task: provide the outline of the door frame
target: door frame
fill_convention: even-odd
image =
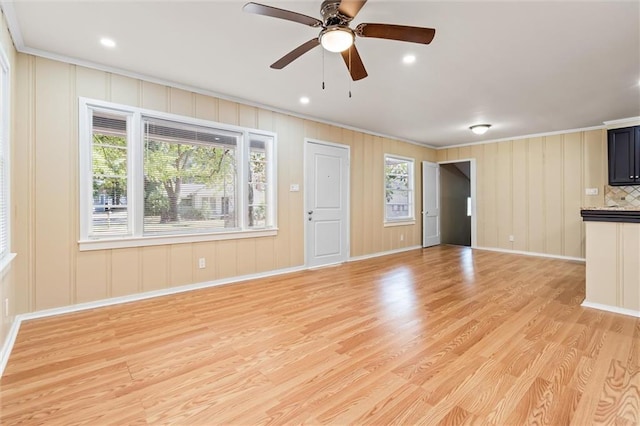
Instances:
[[[440,165],[445,164],[450,164],[466,162],[470,162],[470,180],[471,202],[471,248],[477,248],[477,183],[476,181],[477,167],[475,158],[469,158],[467,159],[462,159],[447,161],[440,161],[436,163]],[[442,197],[441,195],[440,205],[442,205]],[[438,188],[438,189],[442,195],[441,188]]]
[[[305,166],[307,161],[308,151],[307,147],[310,143],[343,149],[346,149],[347,155],[347,171],[345,186],[347,198],[345,223],[346,223],[344,236],[346,243],[346,261],[350,260],[350,206],[351,202],[350,191],[350,183],[351,147],[347,145],[310,138],[305,137],[303,149],[303,180],[304,184],[303,191],[303,205],[302,218],[303,216],[304,255],[305,267],[309,267],[309,253],[307,249],[308,238],[307,225],[307,214],[308,208],[307,203],[308,173]],[[313,268],[319,268],[341,263],[343,262],[338,262],[315,266]]]

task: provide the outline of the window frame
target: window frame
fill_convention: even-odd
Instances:
[[[383,209],[384,227],[391,226],[411,225],[415,224],[415,160],[414,158],[393,154],[385,153],[383,159]],[[409,198],[410,202],[409,209],[409,216],[400,218],[387,218],[387,206],[386,195],[387,187],[386,182],[387,178],[386,169],[387,159],[403,161],[409,163],[408,189],[411,194]]]
[[[273,132],[220,123],[212,121],[86,98],[79,97],[79,182],[80,238],[78,242],[80,251],[210,241],[259,237],[277,235],[277,135]],[[237,157],[237,225],[234,229],[211,230],[150,235],[144,235],[144,133],[143,124],[145,118],[171,121],[180,124],[201,126],[238,134]],[[97,236],[91,235],[93,203],[93,171],[92,158],[93,136],[93,111],[119,115],[127,118],[127,191],[128,233],[121,235]],[[252,135],[272,140],[268,148],[267,177],[270,188],[267,195],[267,209],[271,222],[264,227],[247,227],[248,210],[247,187],[248,182],[250,141]]]
[[[11,151],[10,147],[11,143],[11,95],[10,72],[11,72],[9,60],[2,46],[0,45],[0,151],[1,160],[0,172],[2,175],[0,191],[4,203],[0,205],[0,220],[5,228],[5,241],[0,241],[0,274],[3,274],[17,254],[11,252],[11,239],[12,235],[11,228]]]

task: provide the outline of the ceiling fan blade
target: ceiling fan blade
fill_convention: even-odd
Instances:
[[[354,43],[348,50],[341,52],[341,54],[346,65],[351,75],[352,80],[356,81],[364,78],[368,76],[367,72],[360,56]]]
[[[285,55],[269,67],[276,69],[281,69],[283,68],[305,53],[312,49],[320,44],[317,37],[306,42]]]
[[[355,33],[363,37],[369,37],[387,39],[402,41],[425,44],[429,44],[433,39],[435,35],[435,29],[429,28],[387,24],[361,23],[356,28]]]
[[[277,8],[252,2],[249,2],[243,6],[243,11],[246,12],[251,13],[283,19],[299,23],[313,27],[320,27],[324,24],[320,20],[312,17],[287,10]]]
[[[354,18],[360,10],[365,4],[367,0],[341,0],[338,10],[340,13],[351,18]]]

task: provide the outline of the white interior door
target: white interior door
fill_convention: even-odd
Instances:
[[[344,262],[348,259],[349,211],[348,207],[349,195],[349,151],[347,147],[307,141],[305,159],[305,205],[306,241],[305,254],[307,266],[312,267]]]
[[[423,217],[423,247],[428,247],[440,244],[440,228],[439,215],[440,211],[439,188],[439,164],[424,161],[422,164],[423,209],[422,213]]]

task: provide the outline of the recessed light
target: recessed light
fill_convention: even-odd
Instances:
[[[114,48],[116,45],[115,41],[109,38],[101,38],[100,41],[101,44],[106,47],[110,48]]]
[[[474,125],[469,127],[470,130],[475,134],[481,135],[487,132],[491,126],[490,124],[477,124],[479,125]]]
[[[403,63],[406,64],[411,64],[415,63],[416,59],[416,56],[412,54],[408,54],[403,57]]]
[[[299,99],[300,103],[305,105],[308,104],[309,104],[310,100],[308,97],[304,96]]]

